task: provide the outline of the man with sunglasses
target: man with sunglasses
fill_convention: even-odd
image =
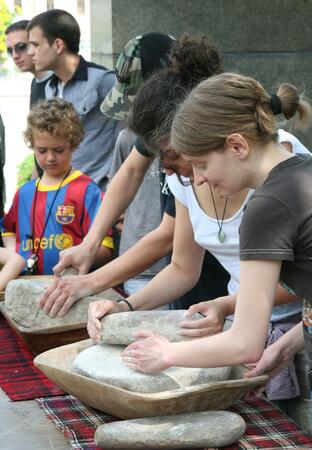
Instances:
[[[28,35],[27,28],[29,21],[27,20],[21,20],[8,26],[5,31],[7,52],[12,58],[15,64],[20,71],[33,73],[34,77],[31,84],[30,103],[31,108],[37,101],[45,99],[45,85],[51,77],[52,73],[51,71],[40,72],[36,70],[32,58],[28,53]]]
[[[45,89],[46,98],[52,98],[59,97],[72,103],[77,111],[84,125],[85,135],[73,157],[73,166],[90,177],[105,191],[112,159],[114,146],[119,132],[123,127],[119,122],[103,115],[100,109],[101,103],[111,89],[115,82],[115,72],[104,67],[87,61],[79,54],[80,36],[80,29],[77,20],[67,11],[59,9],[51,9],[34,17],[28,25],[27,29],[29,33],[29,55],[31,56],[37,70],[50,70],[54,72]]]

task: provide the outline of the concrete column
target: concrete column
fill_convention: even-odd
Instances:
[[[113,68],[114,64],[113,57],[114,50],[113,49],[113,35],[112,12],[112,4],[114,0],[91,0],[90,5],[91,38],[91,60],[108,68]]]

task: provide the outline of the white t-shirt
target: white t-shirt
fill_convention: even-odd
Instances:
[[[176,199],[188,209],[191,223],[193,228],[195,242],[203,248],[204,248],[214,255],[230,275],[230,280],[228,284],[228,290],[229,294],[233,294],[238,291],[240,272],[239,249],[239,229],[245,205],[254,192],[250,190],[242,206],[236,214],[230,218],[223,220],[222,229],[226,236],[224,243],[220,243],[218,237],[219,227],[216,219],[208,216],[201,208],[198,203],[191,184],[183,185],[176,175],[167,176],[167,181],[170,189]],[[291,134],[283,130],[279,130],[279,142],[288,142],[292,144],[294,153],[310,153],[304,145],[296,138]],[[180,177],[183,181],[188,182],[188,178]],[[298,312],[301,310],[298,302]]]

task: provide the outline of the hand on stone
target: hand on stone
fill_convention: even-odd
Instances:
[[[219,302],[211,300],[192,305],[186,313],[185,316],[187,318],[191,317],[194,313],[200,313],[204,316],[207,316],[202,319],[196,320],[186,320],[180,323],[181,330],[180,335],[190,338],[197,338],[214,334],[222,332],[225,316],[225,314]]]
[[[140,330],[134,334],[139,340],[129,345],[122,354],[123,360],[129,368],[145,373],[159,373],[168,368],[169,366],[165,360],[165,356],[169,348],[170,344],[169,340],[160,334],[158,333],[147,330]]]
[[[100,319],[104,317],[105,315],[113,313],[121,312],[120,305],[113,301],[109,300],[97,300],[89,304],[88,313],[88,322],[87,327],[88,333],[91,339],[96,342],[100,342],[101,338],[101,324]]]
[[[70,276],[62,278],[58,278],[47,287],[39,303],[39,307],[47,314],[51,317],[59,316],[60,317],[64,316],[74,303],[81,298],[93,293],[86,281],[86,276],[80,275],[82,276]]]
[[[64,269],[68,267],[73,267],[77,269],[79,274],[87,274],[92,264],[95,257],[96,252],[90,252],[86,247],[84,243],[80,244],[61,251],[59,255],[59,262],[53,268],[55,276],[60,276]]]

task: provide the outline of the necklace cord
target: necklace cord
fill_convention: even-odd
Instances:
[[[218,232],[219,236],[222,230],[224,219],[225,214],[228,201],[228,197],[226,197],[221,220],[220,222],[217,212],[216,204],[215,203],[215,199],[213,193],[212,188],[209,184],[210,191],[214,209],[215,214],[219,230],[219,234]]]
[[[37,260],[41,242],[45,231],[45,230],[53,208],[55,201],[64,182],[69,175],[72,169],[71,166],[68,172],[67,172],[59,185],[57,190],[54,196],[47,215],[41,235],[39,239],[37,251],[34,251],[35,241],[35,213],[37,197],[38,190],[41,179],[41,177],[39,177],[39,179],[36,185],[33,208],[32,227],[32,249],[34,252],[35,257]]]

